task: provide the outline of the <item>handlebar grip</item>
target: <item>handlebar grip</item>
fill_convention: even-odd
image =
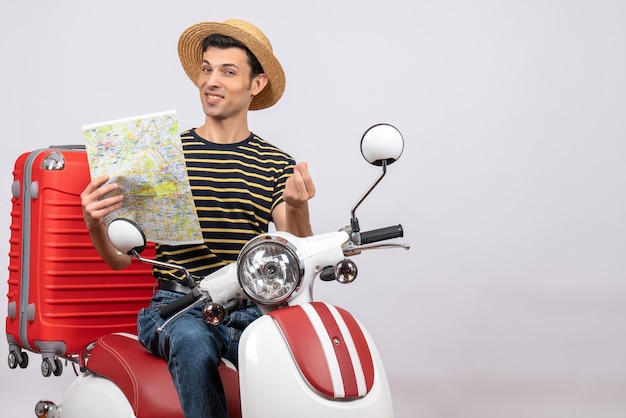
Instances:
[[[158,307],[157,309],[161,318],[166,319],[173,314],[185,308],[195,302],[196,298],[193,293],[189,293],[165,305]]]
[[[320,276],[319,276],[322,281],[336,281],[335,268],[334,266],[327,266],[321,271]]]
[[[403,228],[399,223],[398,225],[386,227],[369,231],[363,232],[360,235],[361,244],[367,244],[395,238],[402,237],[403,235]]]

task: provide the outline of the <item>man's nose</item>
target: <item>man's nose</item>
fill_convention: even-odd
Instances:
[[[219,84],[219,75],[215,72],[209,72],[211,73],[206,73],[201,76],[201,85],[204,86],[212,87],[220,85]]]

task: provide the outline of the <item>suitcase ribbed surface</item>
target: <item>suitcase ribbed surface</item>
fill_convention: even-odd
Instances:
[[[14,306],[15,318],[7,317],[7,332],[25,349],[37,352],[53,347],[59,356],[78,354],[84,346],[104,334],[115,332],[136,333],[136,317],[139,309],[148,305],[154,283],[149,266],[136,262],[122,271],[112,271],[101,259],[93,248],[83,218],[79,195],[90,180],[85,151],[62,150],[66,166],[61,170],[41,170],[41,163],[50,150],[41,150],[37,156],[30,154],[32,169],[31,176],[24,167],[27,157],[22,155],[16,162],[13,178],[19,182],[19,196],[13,198],[12,218],[10,239],[8,292],[9,310]],[[155,252],[151,245],[145,253],[148,257]]]

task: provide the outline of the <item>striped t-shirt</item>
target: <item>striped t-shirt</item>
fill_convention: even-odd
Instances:
[[[203,139],[193,129],[180,134],[192,193],[205,244],[176,246],[157,245],[157,260],[185,266],[199,280],[204,276],[236,260],[241,249],[248,240],[268,230],[272,210],[281,202],[286,180],[292,173],[295,162],[290,155],[253,134],[243,141],[233,144],[216,144]],[[182,280],[181,272],[154,267],[153,272],[156,278],[166,280]]]

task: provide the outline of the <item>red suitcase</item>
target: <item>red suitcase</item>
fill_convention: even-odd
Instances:
[[[136,316],[139,309],[146,306],[152,294],[154,281],[148,265],[137,262],[120,271],[113,271],[104,263],[93,248],[83,218],[79,195],[90,180],[88,163],[84,147],[52,147],[23,154],[16,161],[13,173],[9,268],[6,330],[9,347],[9,367],[14,368],[28,366],[28,351],[42,354],[41,369],[44,376],[62,374],[62,358],[75,361],[83,348],[102,335],[113,332],[136,333]],[[146,256],[154,255],[154,245],[146,249]]]

